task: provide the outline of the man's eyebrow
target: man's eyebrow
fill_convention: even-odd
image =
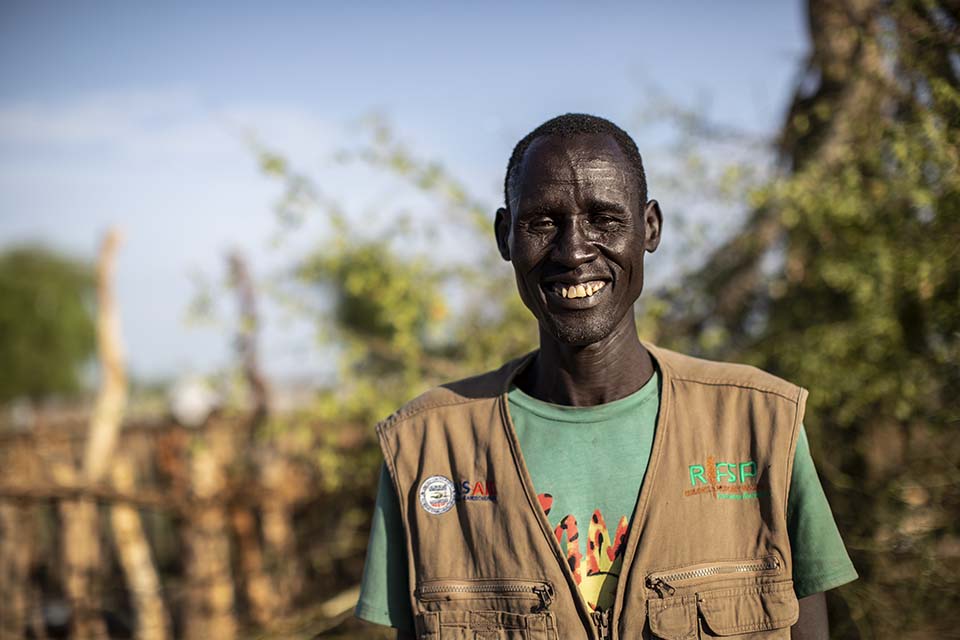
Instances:
[[[521,206],[518,211],[518,215],[525,217],[539,216],[542,215],[548,216],[557,212],[564,204],[557,203],[546,201],[542,201],[526,206]],[[628,211],[626,206],[620,203],[599,198],[594,197],[590,197],[585,200],[585,204],[588,210],[593,211],[602,211],[616,213],[626,215]]]
[[[627,209],[624,205],[619,203],[591,197],[586,200],[586,204],[589,210],[594,211],[603,211],[621,213],[626,213]]]
[[[551,215],[557,211],[558,207],[555,203],[541,201],[531,205],[520,207],[519,214],[526,216],[530,216]]]

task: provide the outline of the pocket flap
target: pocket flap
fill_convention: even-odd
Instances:
[[[650,628],[654,635],[665,640],[682,640],[695,639],[697,635],[697,602],[695,596],[683,596],[683,597],[649,600],[648,613]]]
[[[793,589],[792,581],[750,587],[719,589],[697,593],[698,606],[704,621],[710,632],[719,636],[724,636],[789,627],[797,621],[799,614],[799,604]]]

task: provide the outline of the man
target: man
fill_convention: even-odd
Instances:
[[[675,638],[716,637],[827,638],[825,591],[856,578],[814,470],[802,426],[805,390],[753,368],[696,360],[639,341],[632,308],[643,287],[644,253],[657,250],[663,220],[658,202],[648,199],[641,157],[632,139],[613,123],[590,115],[568,114],[545,122],[517,144],[506,171],[505,206],[496,212],[495,231],[499,251],[514,267],[519,294],[539,323],[540,349],[493,372],[428,391],[376,427],[385,458],[357,616],[397,627],[399,638]]]

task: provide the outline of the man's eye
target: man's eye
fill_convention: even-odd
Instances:
[[[538,218],[530,221],[530,227],[534,229],[541,230],[551,229],[555,227],[555,224],[553,220],[549,218]]]
[[[606,228],[612,227],[618,224],[619,220],[612,216],[601,214],[599,215],[591,216],[591,223],[595,226]]]

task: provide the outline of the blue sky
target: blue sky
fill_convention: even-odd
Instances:
[[[223,253],[234,246],[246,252],[258,272],[281,266],[287,258],[267,249],[277,186],[261,176],[242,134],[251,131],[270,146],[282,150],[324,184],[324,157],[356,136],[355,122],[372,111],[385,115],[399,135],[424,156],[438,158],[464,178],[475,192],[495,203],[505,161],[515,141],[539,122],[562,111],[585,111],[609,117],[637,135],[657,198],[654,140],[659,132],[634,128],[651,85],[681,103],[708,100],[712,117],[762,134],[776,130],[808,41],[801,2],[445,3],[251,3],[7,2],[0,4],[0,244],[38,240],[90,258],[104,228],[118,223],[126,234],[118,282],[128,354],[135,375],[152,376],[213,369],[229,361],[229,339],[214,330],[185,326],[184,313],[192,292],[190,273],[222,274]],[[284,326],[278,321],[268,327],[264,357],[272,374],[309,374],[325,367],[322,356],[304,346],[311,341],[309,327]],[[357,207],[371,206],[370,194],[383,194],[367,175],[338,178],[336,196]]]

